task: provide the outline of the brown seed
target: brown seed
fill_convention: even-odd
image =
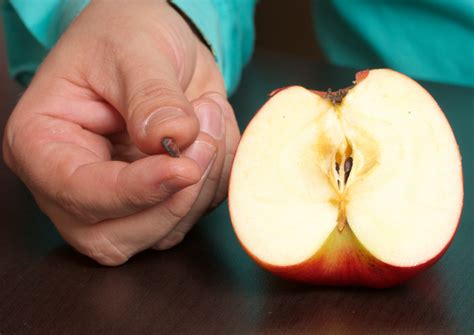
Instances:
[[[172,138],[166,137],[162,139],[161,143],[163,147],[171,157],[178,158],[180,157],[180,152],[179,148],[176,144]]]
[[[344,163],[344,168],[345,182],[346,184],[348,179],[352,168],[353,162],[353,158],[351,157],[347,157]]]
[[[353,159],[352,157],[349,157],[345,160],[344,165],[344,171],[345,173],[349,173],[350,172],[352,167]]]

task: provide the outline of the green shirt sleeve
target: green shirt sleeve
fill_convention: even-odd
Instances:
[[[255,38],[254,23],[254,13],[256,0],[173,0],[172,2],[184,12],[193,22],[200,31],[208,43],[211,47],[224,78],[227,90],[230,94],[235,90],[239,81],[242,69],[249,60],[253,51]]]
[[[3,3],[3,11],[10,75],[21,83],[26,85],[31,79],[40,63],[75,17],[83,10],[90,0],[12,0]],[[253,17],[256,0],[174,0],[173,3],[183,11],[196,26],[211,47],[225,81],[227,90],[230,94],[235,90],[240,78],[241,71],[250,58],[254,43],[254,30]]]
[[[89,0],[70,0],[66,1],[58,0],[12,0],[2,2],[2,11],[4,23],[5,36],[7,47],[7,52],[10,75],[22,84],[27,85],[31,79],[39,65],[70,23],[83,9],[88,4]]]
[[[344,0],[331,0],[323,1],[313,0],[316,33],[321,46],[331,63],[356,68],[389,67],[407,74],[416,78],[461,85],[474,86],[474,0],[416,0],[404,1],[382,0],[375,1],[369,0],[348,1]]]

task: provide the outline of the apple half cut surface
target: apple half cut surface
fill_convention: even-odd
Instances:
[[[463,184],[461,158],[455,138],[448,122],[439,106],[427,91],[409,77],[387,69],[358,72],[354,86],[339,91],[318,92],[295,86],[276,91],[252,120],[243,134],[233,165],[229,190],[229,208],[233,227],[243,247],[256,262],[268,270],[285,278],[314,284],[388,287],[406,280],[435,262],[446,250],[455,233],[461,213],[463,200]]]

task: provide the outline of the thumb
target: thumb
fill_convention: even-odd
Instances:
[[[118,64],[118,85],[119,89],[118,96],[118,109],[126,121],[128,133],[136,146],[143,152],[150,155],[165,152],[160,142],[167,137],[172,138],[179,148],[183,149],[189,146],[197,138],[199,131],[199,123],[195,115],[192,105],[185,96],[174,65],[163,55],[150,52],[145,53],[141,52],[139,57],[133,57],[133,62],[128,60]]]

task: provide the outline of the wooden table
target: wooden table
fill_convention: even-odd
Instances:
[[[144,252],[121,267],[106,268],[77,253],[64,243],[46,217],[40,213],[27,190],[2,163],[0,169],[0,334],[90,334],[94,333],[125,334],[294,334],[472,334],[474,330],[474,135],[474,90],[425,82],[426,87],[436,98],[452,124],[463,156],[465,195],[464,211],[458,232],[448,252],[435,266],[404,285],[392,289],[380,290],[302,286],[279,279],[258,268],[241,249],[231,228],[226,203],[200,222],[180,246],[165,252]],[[242,83],[232,102],[243,128],[252,115],[267,98],[268,92],[279,87],[296,83],[317,89],[345,87],[353,80],[353,70],[318,65],[306,60],[262,52],[258,52],[245,72]],[[8,112],[18,96],[13,94],[12,85],[4,77],[0,80],[2,129]]]

